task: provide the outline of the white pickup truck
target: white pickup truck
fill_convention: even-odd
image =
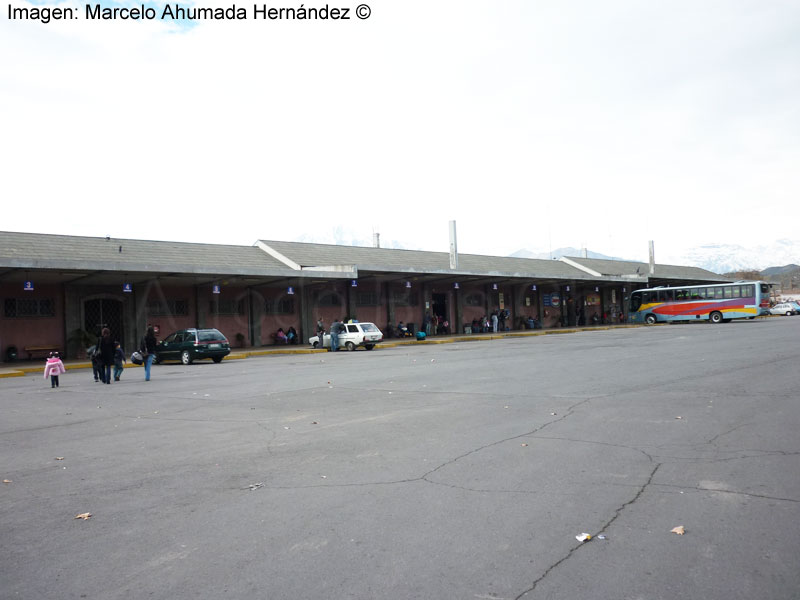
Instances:
[[[376,343],[380,342],[383,338],[383,334],[377,326],[372,323],[361,322],[344,324],[345,332],[339,333],[339,348],[354,351],[358,346],[362,346],[367,350],[372,350]],[[330,334],[326,333],[323,337],[321,348],[330,348]],[[309,344],[314,348],[320,347],[320,341],[318,336],[314,336],[309,339]]]

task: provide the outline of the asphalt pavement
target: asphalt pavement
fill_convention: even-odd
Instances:
[[[463,599],[796,599],[800,594],[800,409],[797,374],[800,316],[720,324],[667,325],[500,339],[485,343],[423,344],[350,352],[252,357],[246,360],[153,366],[152,381],[144,382],[142,369],[127,369],[119,383],[95,384],[90,370],[69,370],[56,390],[39,375],[0,379],[0,499],[0,598],[47,599]]]

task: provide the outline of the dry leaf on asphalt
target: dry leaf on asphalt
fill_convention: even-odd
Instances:
[[[92,516],[91,513],[87,512],[86,513],[82,513],[75,516],[74,519],[80,519],[87,520]]]
[[[675,527],[670,531],[679,535],[684,535],[685,533],[685,529],[683,525]]]

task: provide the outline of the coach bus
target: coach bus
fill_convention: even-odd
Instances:
[[[733,319],[748,318],[769,314],[770,284],[760,281],[738,281],[730,284],[694,285],[640,289],[631,293],[629,305],[629,322],[653,324],[660,322],[709,320],[713,323],[728,322]]]

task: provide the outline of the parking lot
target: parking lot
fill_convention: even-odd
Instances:
[[[259,598],[270,599],[471,598],[492,599],[797,599],[800,588],[800,407],[797,375],[799,318],[773,318],[722,324],[663,325],[468,343],[403,346],[372,351],[276,356],[210,363],[157,365],[146,383],[141,369],[127,369],[118,384],[94,384],[90,370],[68,370],[55,390],[39,374],[0,380],[0,472],[3,509],[0,513],[2,598],[177,599]]]

